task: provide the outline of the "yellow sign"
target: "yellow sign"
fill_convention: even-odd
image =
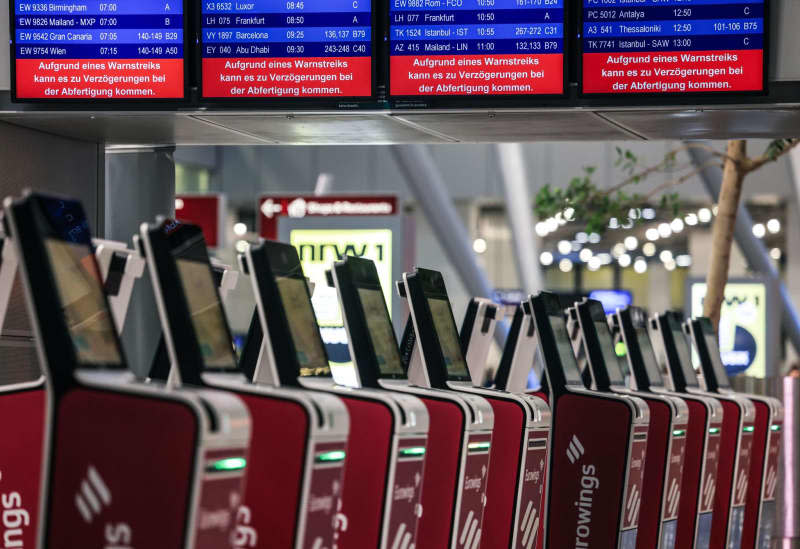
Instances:
[[[719,340],[722,360],[731,376],[743,372],[748,376],[762,378],[766,376],[767,308],[767,290],[764,283],[755,282],[751,283],[730,283],[726,285],[719,329]],[[691,318],[703,315],[703,304],[706,293],[706,283],[698,283],[691,284]]]
[[[335,355],[346,354],[347,337],[335,288],[329,287],[325,273],[332,267],[333,263],[349,255],[374,260],[386,302],[391,315],[391,293],[394,287],[392,276],[392,231],[388,229],[355,229],[333,230],[297,229],[290,232],[290,243],[297,248],[304,273],[315,285],[312,301],[324,341],[331,355],[332,370],[335,380],[339,383],[351,385],[352,364],[337,360]]]

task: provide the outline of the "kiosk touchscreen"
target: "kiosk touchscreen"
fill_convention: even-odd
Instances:
[[[648,334],[646,313],[637,307],[629,307],[612,314],[613,322],[618,329],[625,345],[628,364],[632,373],[632,381],[639,392],[649,392],[681,398],[686,404],[689,414],[685,441],[682,480],[679,487],[680,494],[677,515],[675,547],[708,547],[708,535],[713,509],[713,497],[723,413],[721,404],[715,399],[698,395],[671,392],[667,389]],[[703,543],[695,543],[698,531],[704,532]],[[675,510],[670,508],[669,512],[674,514]]]
[[[741,547],[751,549],[766,549],[772,546],[772,539],[776,524],[776,494],[780,449],[784,410],[782,403],[777,399],[759,395],[741,394],[752,402],[755,407],[755,428],[753,434],[752,453],[748,478]],[[724,394],[733,394],[731,384],[721,358],[717,336],[708,318],[699,318],[685,323],[698,352],[706,387],[709,391]],[[737,492],[735,498],[741,498],[742,494]]]
[[[5,219],[18,256],[41,365],[47,377],[50,393],[39,546],[51,548],[99,547],[131,545],[146,547],[216,548],[227,542],[232,531],[234,513],[229,500],[241,491],[250,427],[248,412],[237,398],[218,392],[182,389],[166,390],[163,385],[137,383],[128,371],[102,284],[83,208],[75,201],[29,193],[20,199],[5,199]],[[235,463],[239,467],[221,471],[219,464]],[[21,502],[27,510],[34,507],[36,502]],[[209,517],[217,518],[209,529]]]
[[[272,548],[299,549],[330,547],[334,540],[333,522],[342,484],[348,432],[348,414],[340,400],[325,394],[314,394],[297,387],[297,383],[256,375],[252,369],[238,367],[227,322],[217,289],[221,277],[214,277],[201,229],[197,226],[164,220],[141,228],[141,237],[159,303],[165,341],[172,367],[166,374],[173,379],[176,371],[192,376],[182,382],[219,388],[236,395],[245,403],[253,419],[253,426],[246,489],[237,512],[236,545],[243,547],[261,546],[266,543]],[[297,372],[297,365],[290,362],[283,367]]]
[[[675,390],[714,398],[719,401],[724,411],[719,440],[716,478],[708,484],[704,481],[701,494],[704,512],[712,502],[713,511],[710,526],[705,522],[705,516],[701,518],[697,547],[740,547],[743,528],[745,497],[749,475],[755,417],[755,407],[751,401],[738,395],[725,395],[703,391],[692,364],[690,346],[682,328],[682,315],[677,312],[667,312],[653,317],[650,326],[651,332],[655,337],[662,361],[667,365]]]
[[[550,403],[553,414],[552,448],[548,474],[547,514],[549,521],[545,546],[551,548],[574,547],[608,547],[630,549],[636,548],[638,516],[642,497],[641,463],[646,454],[649,413],[647,404],[640,399],[628,395],[590,391],[585,388],[574,356],[559,298],[553,294],[543,292],[531,298],[531,306],[550,391]]]
[[[543,400],[531,395],[519,395],[476,386],[474,379],[482,379],[486,356],[492,341],[498,307],[485,299],[473,299],[469,305],[460,342],[443,278],[439,272],[418,268],[414,273],[404,275],[405,293],[408,297],[421,360],[410,365],[409,376],[435,388],[448,389],[481,396],[490,403],[494,418],[488,473],[485,479],[486,501],[481,529],[481,547],[524,547],[537,544],[546,521],[541,508],[546,476],[546,465],[550,419],[549,408]],[[470,364],[464,355],[471,357],[475,364]]]
[[[429,422],[424,404],[414,396],[394,393],[366,384],[358,388],[343,387],[335,384],[312,304],[309,290],[296,249],[292,245],[271,241],[263,241],[250,247],[245,253],[246,266],[252,281],[260,320],[266,336],[264,342],[275,358],[275,364],[294,362],[300,367],[289,372],[302,386],[333,394],[342,399],[350,415],[350,435],[341,506],[337,514],[339,526],[335,545],[340,548],[376,547],[382,549],[405,543],[416,543],[415,535],[418,521],[419,483],[422,479]]]
[[[650,414],[647,451],[643,469],[642,494],[647,495],[641,500],[637,546],[641,549],[675,549],[676,530],[689,414],[687,403],[677,397],[650,392],[631,390],[626,384],[626,369],[615,352],[611,333],[603,306],[599,301],[588,299],[576,304],[574,308],[579,326],[579,340],[584,350],[596,390],[636,396],[647,403]]]

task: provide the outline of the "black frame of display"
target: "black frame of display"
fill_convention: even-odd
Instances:
[[[583,47],[583,17],[584,11],[583,0],[577,0],[581,4],[577,18],[577,24],[575,28],[576,48],[576,80],[578,84],[578,98],[584,100],[598,99],[602,100],[628,98],[636,99],[665,98],[671,99],[682,98],[675,105],[685,104],[690,101],[743,97],[760,97],[769,95],[769,73],[771,34],[770,29],[770,0],[763,0],[764,8],[762,25],[763,29],[762,72],[762,89],[749,91],[711,91],[681,92],[640,92],[600,93],[584,92],[583,63],[584,52]]]
[[[236,106],[248,108],[262,108],[270,110],[292,109],[296,108],[312,110],[319,109],[353,110],[379,106],[380,90],[379,78],[381,69],[379,62],[383,57],[379,32],[381,12],[380,0],[369,0],[371,4],[371,65],[372,69],[371,86],[371,95],[352,97],[308,97],[302,98],[282,97],[278,98],[268,97],[235,97],[229,98],[209,97],[203,96],[203,42],[202,3],[206,0],[199,0],[192,14],[197,22],[194,28],[196,32],[193,65],[196,76],[195,82],[197,90],[196,98],[199,105],[203,107],[229,107]]]
[[[9,18],[10,38],[9,43],[11,79],[11,101],[17,103],[31,103],[61,105],[85,105],[98,103],[105,106],[112,105],[126,106],[127,105],[146,104],[148,108],[163,106],[173,108],[190,100],[192,83],[190,67],[194,49],[189,39],[195,26],[190,18],[191,0],[180,0],[183,6],[183,97],[177,98],[134,98],[130,99],[84,98],[67,99],[55,98],[19,98],[17,94],[16,53],[16,5],[19,0],[9,0]]]
[[[433,95],[395,96],[391,94],[391,5],[392,0],[382,0],[385,13],[383,31],[385,49],[380,53],[385,65],[383,73],[387,99],[393,109],[478,108],[528,108],[554,106],[572,106],[564,103],[570,98],[571,67],[569,63],[571,51],[575,51],[573,11],[570,6],[574,0],[564,0],[562,68],[562,92],[558,94],[489,95]],[[530,55],[542,55],[539,53]]]

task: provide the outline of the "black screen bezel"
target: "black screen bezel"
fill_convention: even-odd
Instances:
[[[578,89],[578,98],[583,100],[594,99],[617,101],[626,106],[630,104],[630,101],[625,101],[626,98],[641,99],[655,99],[659,98],[689,100],[707,100],[712,103],[714,99],[742,97],[763,97],[769,95],[769,73],[771,34],[770,27],[770,0],[764,0],[763,31],[764,39],[762,61],[762,89],[754,91],[706,92],[674,92],[664,93],[652,92],[630,93],[590,93],[584,92],[583,66],[583,13],[584,9],[582,0],[581,5],[576,15],[577,25],[575,29],[577,37],[575,48]]]
[[[15,43],[16,29],[15,0],[9,0],[10,40],[11,101],[15,103],[23,103],[95,107],[99,105],[106,107],[113,105],[123,107],[140,105],[144,104],[149,109],[153,108],[174,109],[177,105],[189,103],[192,86],[191,71],[194,47],[190,37],[194,31],[190,14],[193,11],[190,0],[180,0],[183,6],[183,98],[167,98],[103,99],[89,99],[85,98],[75,99],[23,98],[17,97],[16,52]]]
[[[606,353],[602,351],[604,347],[613,347],[613,339],[607,327],[607,322],[602,303],[596,300],[588,299],[576,306],[577,311],[580,316],[585,345],[590,368],[598,390],[606,391],[612,388],[625,388],[624,374],[618,364],[609,364]],[[607,333],[602,335],[595,323],[601,321],[606,325]],[[619,380],[612,379],[611,368],[617,368],[619,372]],[[620,360],[611,348],[615,361]]]
[[[710,390],[715,391],[730,389],[731,385],[724,364],[721,360],[720,350],[718,344],[712,345],[708,344],[707,338],[710,337],[717,341],[717,335],[710,320],[704,316],[691,321],[691,330],[700,360],[701,367],[707,384]],[[720,366],[725,374],[724,378],[720,380],[720,374],[714,366],[715,354]]]
[[[585,388],[576,360],[573,367],[578,375],[577,379],[569,380],[566,375],[565,368],[557,348],[558,344],[551,322],[551,317],[563,318],[563,311],[561,307],[559,297],[555,294],[547,292],[540,292],[539,294],[530,298],[530,304],[535,324],[535,329],[544,361],[544,367],[547,374],[549,389],[557,396],[566,392],[571,388]]]
[[[572,11],[570,5],[572,0],[564,0],[564,30],[562,60],[562,93],[556,94],[513,95],[502,96],[426,95],[413,96],[391,95],[391,88],[391,4],[392,0],[383,0],[384,18],[383,33],[385,48],[381,53],[384,60],[383,77],[386,97],[392,109],[483,108],[523,108],[557,106],[562,106],[570,94],[570,55],[573,50],[574,37],[572,35],[573,23],[571,19]]]
[[[383,46],[382,41],[383,37],[380,22],[382,18],[382,0],[371,0],[372,4],[371,22],[372,32],[371,46],[372,50],[371,61],[372,72],[370,96],[328,98],[324,97],[292,98],[253,98],[249,97],[229,98],[208,97],[204,95],[202,62],[203,58],[203,24],[202,2],[197,2],[193,13],[196,23],[196,53],[193,65],[197,79],[197,90],[198,102],[205,107],[220,107],[229,108],[238,106],[249,109],[279,110],[283,108],[294,108],[308,110],[320,109],[351,110],[379,107],[380,87],[379,78],[382,71]]]
[[[687,372],[678,354],[676,346],[675,333],[679,333],[681,337],[685,337],[681,328],[681,319],[679,313],[671,312],[666,312],[657,317],[658,328],[661,335],[668,366],[672,379],[674,385],[677,391],[684,392],[688,389],[700,389],[699,383],[690,363],[687,367],[691,370],[691,376],[687,376]]]
[[[315,312],[311,303],[311,296],[296,248],[290,244],[268,240],[264,240],[257,244],[251,244],[248,252],[252,261],[254,271],[250,275],[255,277],[259,300],[264,308],[263,315],[268,320],[267,327],[280,385],[293,386],[300,386],[300,365],[297,359],[296,344],[289,328],[289,322],[279,290],[277,281],[279,277],[292,278],[301,281],[305,289],[316,327],[316,333],[326,361],[329,363],[327,352],[320,333]],[[303,379],[333,379],[330,371],[325,374],[303,376]],[[245,372],[249,379],[253,379],[254,372]]]
[[[633,315],[634,311],[644,320],[644,312],[633,307],[629,307],[616,313],[626,345],[629,364],[636,379],[638,391],[649,391],[651,387],[664,387],[663,378],[659,375],[658,380],[651,379],[645,361],[652,360],[658,369],[656,358],[651,346],[651,356],[646,357],[640,342],[640,337],[648,337],[646,330],[646,324],[634,321]],[[641,330],[645,330],[644,336],[641,335]]]
[[[375,264],[370,260],[353,256],[346,256],[343,261],[335,263],[333,268],[336,272],[336,279],[343,312],[347,320],[347,327],[351,344],[362,385],[366,387],[380,387],[378,380],[404,380],[408,378],[405,373],[389,374],[381,372],[377,358],[365,310],[358,289],[365,289],[380,292],[383,296],[383,291]],[[393,326],[391,332],[394,338],[395,346],[398,350],[398,361],[403,370],[403,362]],[[385,308],[387,323],[392,326],[388,308]]]
[[[230,346],[231,357],[233,368],[206,368],[200,349],[200,343],[192,322],[188,301],[177,266],[178,258],[206,264],[213,281],[213,274],[202,229],[198,226],[167,219],[147,226],[147,236],[153,256],[147,259],[154,263],[159,282],[164,309],[169,325],[162,328],[168,329],[176,354],[177,365],[183,383],[204,386],[201,375],[204,372],[220,371],[225,372],[238,371],[238,365],[227,317],[223,310],[222,319]],[[221,304],[217,284],[212,284],[217,297]]]
[[[459,376],[449,374],[445,365],[444,356],[429,304],[427,299],[438,299],[446,302],[450,312],[453,327],[456,331],[456,341],[460,341],[458,334],[458,328],[452,313],[452,309],[441,272],[419,268],[406,276],[408,295],[415,316],[417,333],[417,341],[424,356],[428,374],[432,388],[446,388],[448,382],[472,382],[466,360],[461,352],[467,375]]]
[[[525,313],[521,305],[516,305],[509,330],[498,367],[495,376],[495,387],[500,390],[506,390],[518,341],[521,336],[521,328]]]
[[[45,248],[45,239],[52,239],[85,246],[99,273],[85,211],[80,203],[72,199],[29,193],[22,198],[14,200],[9,207],[13,214],[6,217],[11,234],[18,242],[20,252],[19,257],[22,273],[27,280],[29,308],[34,308],[33,320],[38,327],[36,342],[43,350],[55,393],[58,397],[76,383],[74,372],[78,369],[107,370],[123,370],[127,368],[126,357],[116,328],[113,324],[113,317],[105,290],[100,282],[103,298],[113,329],[113,334],[120,356],[120,364],[84,364],[78,360],[64,316],[52,266]],[[68,204],[72,208],[78,225],[84,226],[85,232],[77,239],[67,239],[55,229],[47,214],[47,204],[50,200]]]

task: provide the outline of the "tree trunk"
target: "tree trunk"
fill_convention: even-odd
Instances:
[[[712,230],[712,246],[709,271],[706,278],[707,290],[704,302],[704,316],[710,318],[715,329],[718,329],[725,288],[728,278],[730,258],[734,235],[734,228],[744,179],[747,174],[746,165],[747,161],[745,140],[730,140],[727,147],[727,158],[724,163],[722,182],[718,204],[718,211]]]

